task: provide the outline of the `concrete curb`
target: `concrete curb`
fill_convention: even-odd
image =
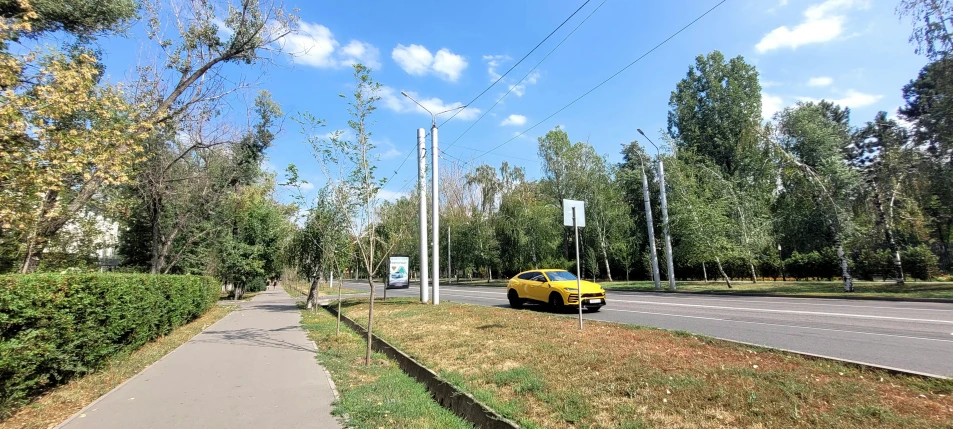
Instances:
[[[335,400],[340,400],[340,396],[335,384],[329,371],[322,364],[322,369],[325,373],[329,384]],[[320,353],[318,347],[314,341],[311,341],[316,353]]]
[[[395,361],[404,372],[425,386],[437,402],[454,413],[458,416],[480,428],[501,429],[509,429],[520,428],[517,424],[505,418],[480,402],[473,396],[460,390],[444,380],[437,374],[376,335],[372,335],[373,339],[373,350],[384,354]],[[367,331],[357,323],[345,316],[341,315],[342,322],[353,330],[362,335],[366,335]],[[337,315],[336,309],[328,306],[323,307],[332,314]]]

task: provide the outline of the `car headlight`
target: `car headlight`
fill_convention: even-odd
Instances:
[[[576,288],[565,288],[564,290],[568,292],[576,292],[579,290]]]

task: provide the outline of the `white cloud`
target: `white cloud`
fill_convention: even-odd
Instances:
[[[310,66],[320,68],[336,68],[345,67],[359,62],[371,68],[380,68],[379,55],[379,50],[370,44],[356,40],[352,40],[342,48],[329,29],[323,25],[302,21],[299,25],[299,31],[288,35],[279,40],[280,47],[292,57],[294,61]]]
[[[784,26],[779,27],[766,34],[755,47],[757,52],[762,53],[782,48],[788,48],[795,49],[800,46],[809,44],[826,42],[836,39],[843,33],[845,17],[842,13],[853,8],[865,8],[869,5],[868,0],[827,0],[821,3],[810,6],[804,11],[804,21],[791,28]]]
[[[526,116],[515,114],[511,114],[500,123],[501,126],[521,126],[526,124],[527,120]]]
[[[409,46],[398,44],[392,52],[392,57],[405,72],[412,75],[424,75],[429,71],[433,61],[433,55],[423,46],[413,44]]]
[[[765,120],[770,120],[774,114],[783,109],[784,106],[782,97],[777,96],[773,96],[766,93],[762,92],[762,118]]]
[[[813,87],[822,87],[829,86],[833,83],[833,79],[830,77],[823,76],[819,77],[813,77],[808,80],[807,85]]]
[[[304,181],[302,181],[299,185],[300,189],[305,192],[312,191],[315,187],[315,185],[310,182]]]
[[[841,106],[842,107],[859,108],[868,106],[880,101],[883,97],[883,95],[869,94],[853,90],[848,90],[842,98],[825,98],[826,100]],[[804,101],[818,102],[822,100],[809,97],[799,97],[799,100]]]
[[[386,146],[390,148],[389,149],[379,154],[379,159],[384,160],[393,158],[403,154],[402,152],[398,150],[394,144],[388,139],[385,138],[381,140],[382,146]],[[377,144],[376,138],[373,143]]]
[[[453,53],[446,49],[440,49],[434,57],[433,71],[446,80],[453,82],[457,80],[465,69],[467,68],[468,64],[464,57]]]
[[[438,50],[434,55],[425,46],[413,44],[406,46],[399,44],[392,50],[392,57],[404,71],[411,75],[420,76],[427,74],[433,74],[447,81],[455,82],[466,68],[468,64],[464,57],[453,53],[446,48]]]
[[[390,87],[382,86],[378,94],[381,98],[384,107],[389,109],[398,113],[417,112],[427,116],[429,118],[430,114],[422,108],[409,99],[401,95],[400,92]],[[464,105],[460,102],[447,103],[438,98],[423,98],[415,92],[409,91],[405,91],[411,96],[432,112],[437,113]],[[455,119],[470,120],[476,119],[480,114],[482,110],[476,108],[468,107],[456,115]]]
[[[518,97],[522,97],[525,93],[526,85],[529,84],[535,84],[540,76],[540,72],[534,72],[526,77],[521,83],[514,85],[509,85],[509,90]]]
[[[501,63],[511,60],[510,56],[504,55],[483,55],[483,60],[487,62],[487,71],[491,82],[494,82],[501,78],[501,75],[495,69],[500,66]]]

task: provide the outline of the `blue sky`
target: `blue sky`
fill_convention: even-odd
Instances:
[[[560,124],[574,141],[587,141],[612,160],[618,162],[620,146],[637,138],[636,127],[655,137],[665,128],[669,94],[697,55],[719,50],[729,57],[741,55],[760,70],[765,116],[799,100],[826,98],[850,107],[854,125],[871,119],[878,110],[894,111],[902,104],[901,89],[926,62],[907,41],[911,26],[893,13],[898,0],[729,0],[712,13],[620,75],[564,111],[501,148],[476,160],[498,166],[503,159],[526,168],[529,177],[539,176],[535,139]],[[299,3],[302,32],[286,42],[285,49],[298,55],[280,55],[258,81],[288,113],[307,111],[328,122],[328,131],[346,128],[346,102],[338,96],[353,88],[350,64],[357,60],[374,67],[373,77],[386,87],[372,128],[380,157],[378,175],[389,178],[411,150],[415,152],[417,127],[429,128],[429,116],[399,95],[401,90],[414,94],[429,107],[450,107],[469,101],[524,55],[585,1],[494,0],[469,2],[428,1],[370,1],[357,8],[354,2],[332,1]],[[582,11],[501,82],[440,130],[440,146],[453,156],[466,161],[537,123],[631,62],[718,2],[714,0],[627,1],[609,0],[557,50],[452,147],[447,147],[602,1],[592,0]],[[295,124],[289,121],[268,154],[270,166],[281,172],[288,163],[297,164],[302,178],[321,186],[320,172]],[[138,42],[114,40],[104,44],[107,68],[114,75],[126,73],[137,61]],[[413,155],[384,190],[384,198],[407,192],[417,177]]]

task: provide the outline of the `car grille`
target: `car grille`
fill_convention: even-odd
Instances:
[[[583,298],[602,298],[603,296],[603,294],[599,293],[586,293],[588,294],[583,294]]]

